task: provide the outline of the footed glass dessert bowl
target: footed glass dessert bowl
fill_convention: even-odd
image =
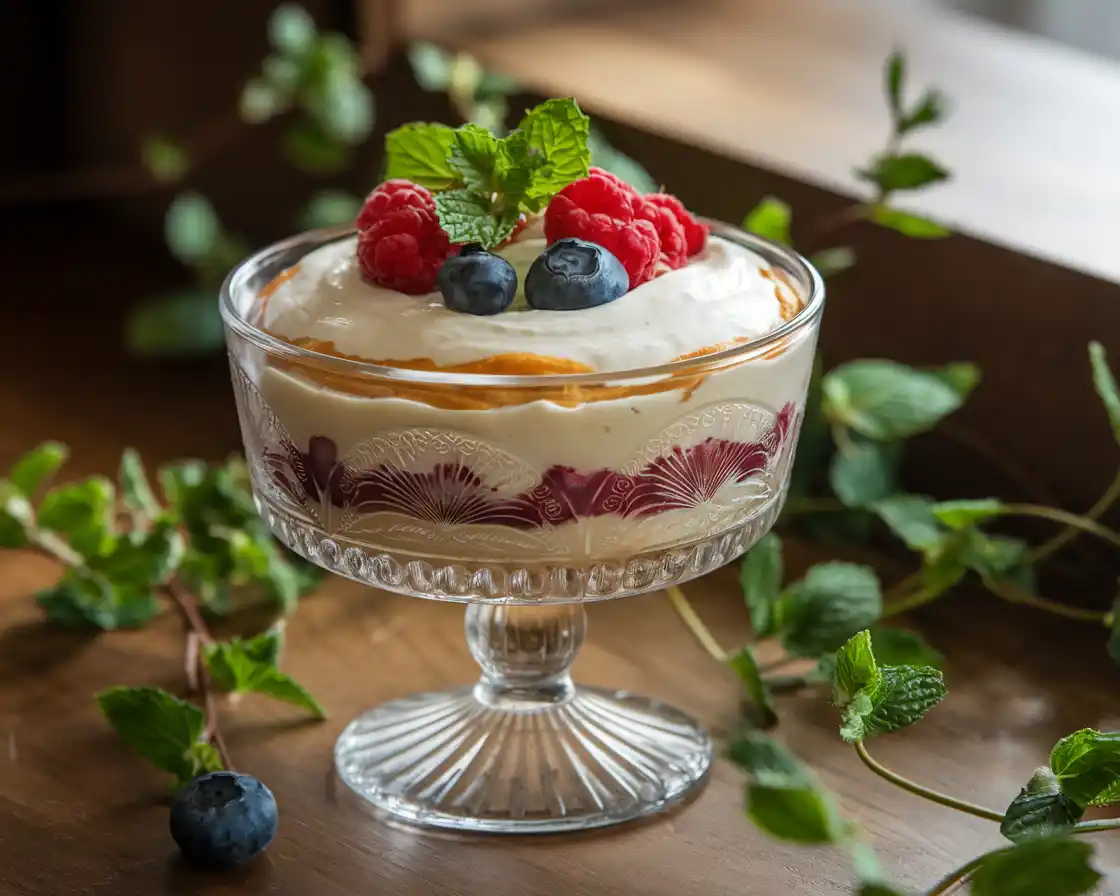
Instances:
[[[793,252],[732,228],[697,219],[670,193],[644,194],[588,162],[588,119],[570,98],[529,109],[518,127],[500,139],[477,127],[413,123],[387,135],[387,180],[369,194],[352,230],[304,233],[266,248],[231,272],[220,298],[239,415],[257,507],[281,542],[324,568],[377,588],[418,597],[467,603],[466,641],[483,674],[474,687],[408,696],[369,710],[346,727],[334,748],[337,773],[350,788],[395,820],[459,831],[518,833],[573,831],[618,823],[665,810],[699,787],[713,759],[707,731],[680,711],[628,692],[574,686],[569,670],[586,634],[584,603],[646,593],[686,581],[734,560],[768,531],[782,509],[811,372],[824,292],[817,272]]]

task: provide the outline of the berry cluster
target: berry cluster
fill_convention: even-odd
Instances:
[[[367,198],[357,218],[358,240],[357,256],[362,274],[367,281],[408,294],[425,294],[434,291],[441,267],[455,249],[439,223],[434,198],[426,188],[400,179],[383,182]]]

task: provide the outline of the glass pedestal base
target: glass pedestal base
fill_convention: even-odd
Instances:
[[[337,742],[334,759],[339,776],[351,789],[393,819],[422,826],[470,832],[520,834],[574,831],[617,824],[661,812],[684,799],[703,782],[713,757],[710,736],[689,717],[670,707],[626,693],[592,688],[562,689],[550,700],[538,694],[496,693],[485,680],[474,688],[409,696],[372,709],[349,724]]]

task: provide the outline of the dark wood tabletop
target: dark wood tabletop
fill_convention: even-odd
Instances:
[[[272,786],[281,808],[280,832],[265,856],[239,872],[205,876],[181,865],[167,830],[167,780],[127,752],[99,715],[91,695],[113,683],[182,687],[182,634],[171,613],[144,631],[85,637],[45,625],[31,595],[58,574],[50,563],[30,554],[2,553],[0,583],[0,894],[264,894],[559,894],[680,896],[848,893],[849,863],[841,853],[779,845],[756,831],[744,817],[739,771],[720,760],[703,795],[680,811],[650,823],[580,836],[513,839],[436,836],[386,826],[347,798],[330,768],[332,742],[352,715],[376,703],[414,691],[470,682],[477,673],[462,639],[462,607],[410,600],[335,579],[305,601],[289,627],[285,667],[322,700],[331,717],[318,724],[279,704],[251,697],[223,710],[223,726],[236,763]],[[84,231],[64,245],[28,236],[7,243],[3,259],[7,290],[0,378],[0,464],[44,437],[73,445],[72,475],[112,469],[124,445],[138,446],[153,463],[186,454],[220,459],[239,445],[228,376],[221,361],[153,366],[126,361],[118,350],[116,309],[169,275],[143,241]],[[914,621],[945,654],[950,695],[917,729],[874,742],[875,755],[899,771],[930,785],[997,808],[1008,804],[1057,738],[1079,727],[1120,728],[1116,697],[1120,673],[1103,653],[1103,632],[962,592]],[[835,714],[819,696],[785,699],[781,735],[838,792],[847,813],[865,827],[896,880],[915,889],[929,886],[954,866],[1001,842],[995,826],[919,800],[872,776],[837,736]],[[739,686],[700,648],[660,593],[591,607],[591,633],[575,669],[581,681],[639,690],[686,708],[720,731],[735,723]],[[687,587],[700,612],[728,647],[745,638],[745,613],[732,569]],[[1100,837],[1098,866],[1120,872],[1120,843]]]

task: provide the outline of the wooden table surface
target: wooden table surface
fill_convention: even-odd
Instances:
[[[54,630],[43,623],[31,595],[56,575],[48,561],[6,552],[0,562],[0,894],[335,894],[560,894],[698,896],[844,893],[849,885],[848,861],[839,853],[777,845],[753,829],[742,814],[741,775],[721,760],[700,799],[665,819],[607,832],[542,839],[475,839],[420,834],[376,822],[342,792],[331,770],[332,741],[352,715],[376,703],[414,691],[464,683],[476,675],[462,638],[462,608],[395,597],[337,579],[305,601],[289,630],[285,667],[321,699],[332,715],[320,724],[262,698],[248,698],[222,716],[230,749],[239,765],[273,787],[281,808],[280,834],[263,859],[227,876],[203,876],[181,865],[167,831],[166,779],[127,752],[97,713],[91,694],[113,684],[181,685],[181,633],[170,614],[145,631],[88,637]],[[0,355],[0,463],[41,438],[57,437],[74,445],[73,474],[110,469],[124,444],[138,445],[153,462],[187,454],[219,458],[238,444],[231,395],[221,363],[147,368],[118,357],[112,309],[167,276],[156,264],[125,264],[121,244],[84,232],[81,246],[25,240],[7,244],[1,260],[14,296],[35,297],[3,308],[6,351]],[[875,754],[902,773],[980,803],[1007,805],[1058,737],[1081,726],[1120,728],[1116,697],[1120,673],[1103,654],[1101,632],[1002,606],[978,595],[959,595],[917,621],[930,639],[945,651],[951,695],[918,729],[876,742]],[[866,828],[897,880],[917,889],[1001,840],[994,826],[920,801],[871,776],[837,736],[835,714],[818,698],[788,698],[781,733],[840,795],[846,812]],[[738,687],[693,641],[660,593],[591,607],[591,634],[575,670],[580,680],[643,691],[688,709],[719,730],[734,722]],[[731,570],[687,589],[728,646],[744,636],[744,611]],[[1120,871],[1118,840],[1100,839],[1099,865]],[[90,303],[58,314],[58,302],[80,290]],[[144,245],[127,243],[130,257],[144,256]]]

